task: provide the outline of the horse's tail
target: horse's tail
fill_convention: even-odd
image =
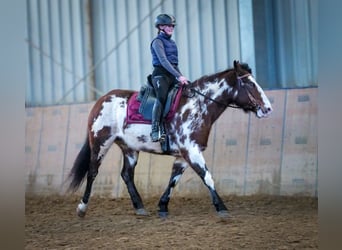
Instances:
[[[91,152],[89,142],[89,137],[87,134],[86,140],[76,158],[68,178],[69,180],[71,179],[68,189],[68,191],[74,192],[78,189],[85,179],[87,173],[89,169]]]

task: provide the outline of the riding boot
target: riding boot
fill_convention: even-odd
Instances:
[[[161,117],[162,107],[161,103],[157,100],[156,100],[153,107],[152,114],[152,125],[151,138],[153,142],[156,142],[160,140],[160,121]]]

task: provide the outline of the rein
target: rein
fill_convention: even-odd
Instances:
[[[192,94],[193,95],[186,95],[187,97],[192,98],[196,95],[194,94],[198,94],[204,97],[205,98],[210,100],[218,104],[226,107],[230,106],[228,105],[227,105],[218,101],[215,100],[199,91],[192,87],[189,87],[185,86],[186,89],[189,89]]]

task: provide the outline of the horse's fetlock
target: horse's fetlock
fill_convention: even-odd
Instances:
[[[228,211],[227,207],[222,203],[218,203],[213,205],[215,206],[217,212],[222,211]]]
[[[168,212],[168,199],[167,201],[163,200],[160,200],[158,205],[159,209],[158,213],[159,212]]]

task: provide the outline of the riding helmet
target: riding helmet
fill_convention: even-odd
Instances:
[[[157,29],[159,25],[176,25],[176,20],[174,16],[167,14],[161,14],[157,16],[155,20],[155,26]]]

